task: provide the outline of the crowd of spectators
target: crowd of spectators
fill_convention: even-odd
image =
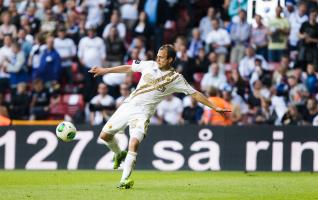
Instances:
[[[105,123],[114,111],[135,88],[141,76],[139,73],[125,74],[108,74],[94,79],[87,71],[94,66],[112,67],[123,64],[130,64],[134,59],[142,60],[155,59],[156,52],[161,45],[167,43],[173,43],[178,54],[174,66],[192,86],[206,94],[216,105],[233,109],[225,117],[200,104],[190,97],[179,94],[168,97],[158,105],[157,113],[151,120],[151,124],[178,124],[241,125],[262,124],[285,125],[318,125],[318,81],[317,77],[318,65],[318,5],[316,0],[286,0],[284,7],[277,5],[274,16],[266,18],[256,14],[250,24],[247,20],[247,0],[202,0],[198,1],[164,0],[26,0],[20,1],[0,0],[0,123],[9,120],[35,120],[64,119],[79,123],[98,125]]]

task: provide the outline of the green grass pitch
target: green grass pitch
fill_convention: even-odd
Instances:
[[[120,200],[131,199],[146,200],[158,199],[163,200],[178,199],[182,200],[187,199],[191,200],[204,199],[248,199],[255,200],[262,199],[271,200],[275,199],[280,200],[301,200],[318,199],[318,173],[284,173],[262,172],[251,173],[235,172],[192,172],[188,171],[172,172],[146,171],[134,171],[132,177],[135,181],[134,189],[128,190],[121,190],[115,189],[121,176],[121,171],[0,171],[0,200],[7,200],[37,199],[42,200],[61,200],[65,199],[69,200],[78,199],[89,200],[93,199],[104,200]]]

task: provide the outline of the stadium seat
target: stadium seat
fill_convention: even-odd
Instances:
[[[53,99],[51,99],[49,120],[50,119],[54,119],[55,120],[60,119],[64,119],[66,114],[72,117],[78,112],[80,112],[84,111],[85,104],[84,101],[83,95],[79,94],[64,94],[66,95],[61,95],[60,100],[57,100],[57,103],[52,103],[53,101]]]
[[[65,113],[67,106],[62,100],[62,98],[60,95],[57,100],[56,100],[52,98],[50,100],[50,110],[49,117],[47,117],[51,120],[64,119],[66,113]]]
[[[194,84],[195,89],[199,90],[199,91],[201,90],[201,86],[200,84],[202,79],[204,75],[204,73],[200,72],[195,73],[193,74]]]
[[[84,98],[83,95],[79,94],[65,94],[67,95],[63,95],[63,102],[66,106],[66,113],[71,116],[73,116],[79,111],[83,111],[85,106]]]

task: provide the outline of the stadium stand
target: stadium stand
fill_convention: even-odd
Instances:
[[[0,117],[1,124],[10,124],[12,120],[70,120],[77,123],[91,123],[89,105],[93,97],[97,95],[98,84],[103,83],[107,85],[109,94],[116,100],[120,95],[120,85],[124,84],[128,86],[130,92],[134,90],[141,74],[117,76],[107,76],[94,79],[86,71],[94,65],[102,65],[106,67],[129,63],[134,59],[145,60],[154,59],[158,47],[165,43],[173,43],[177,52],[177,57],[174,68],[180,73],[198,90],[208,93],[212,86],[217,90],[216,97],[237,108],[236,114],[227,116],[231,122],[226,124],[246,125],[251,124],[267,124],[284,125],[291,114],[297,112],[298,124],[312,125],[318,113],[316,102],[318,98],[317,58],[318,46],[317,3],[310,1],[287,1],[288,8],[277,6],[273,11],[271,16],[256,14],[254,9],[248,9],[248,0],[236,1],[225,0],[221,1],[182,1],[160,0],[152,7],[149,0],[112,1],[108,0],[97,1],[91,0],[1,0],[0,43]],[[190,105],[189,100],[181,95],[176,95],[184,104],[177,110],[183,110]],[[34,90],[34,82],[39,80],[43,81],[43,90]],[[155,115],[151,123],[166,123]],[[201,112],[201,120],[194,120],[198,123],[207,123]],[[187,120],[178,120],[177,124],[188,123]],[[246,16],[253,16],[251,21]]]

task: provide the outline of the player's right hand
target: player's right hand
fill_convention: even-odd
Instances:
[[[222,115],[224,118],[225,116],[225,114],[229,112],[233,112],[229,109],[220,108],[216,108],[215,111]]]
[[[105,72],[105,68],[99,67],[92,67],[88,72],[93,74],[94,77],[101,76],[99,75],[103,75],[107,72]]]

